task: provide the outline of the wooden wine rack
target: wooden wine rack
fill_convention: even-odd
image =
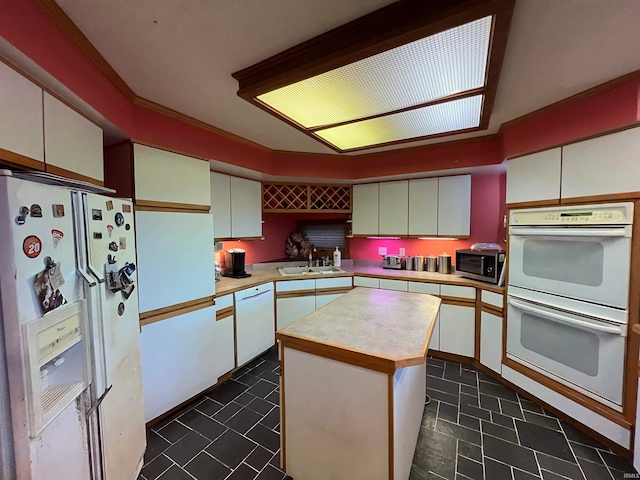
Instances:
[[[293,213],[311,212],[320,213],[332,212],[337,213],[352,213],[352,188],[348,185],[306,185],[283,183],[262,183],[263,212],[270,213],[282,212]]]

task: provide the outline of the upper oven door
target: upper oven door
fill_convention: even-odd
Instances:
[[[509,248],[509,285],[517,286],[623,309],[627,309],[630,268],[631,236],[631,226],[612,226],[599,228],[545,227],[510,227]]]

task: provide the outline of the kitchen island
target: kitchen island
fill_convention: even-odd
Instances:
[[[427,347],[440,306],[440,299],[432,295],[361,288],[355,288],[345,295],[277,332],[281,365],[281,467],[296,480],[348,479],[353,480],[408,480],[419,431],[426,394],[426,360]]]

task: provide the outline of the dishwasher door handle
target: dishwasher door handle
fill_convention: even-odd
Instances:
[[[239,301],[242,301],[258,297],[273,291],[271,290],[268,290],[240,299]]]

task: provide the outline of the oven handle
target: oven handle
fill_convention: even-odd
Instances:
[[[510,227],[510,234],[524,236],[553,236],[557,237],[561,236],[572,237],[591,237],[595,238],[606,237],[631,237],[631,231],[630,226],[626,226],[619,228],[610,228],[606,229],[598,228],[584,228],[580,229],[572,228],[526,228]]]
[[[611,334],[616,334],[622,336],[626,336],[626,326],[612,326],[598,325],[581,320],[573,316],[563,315],[552,312],[545,309],[537,308],[527,303],[508,297],[508,303],[514,307],[552,320],[571,325],[576,325],[588,329]]]

